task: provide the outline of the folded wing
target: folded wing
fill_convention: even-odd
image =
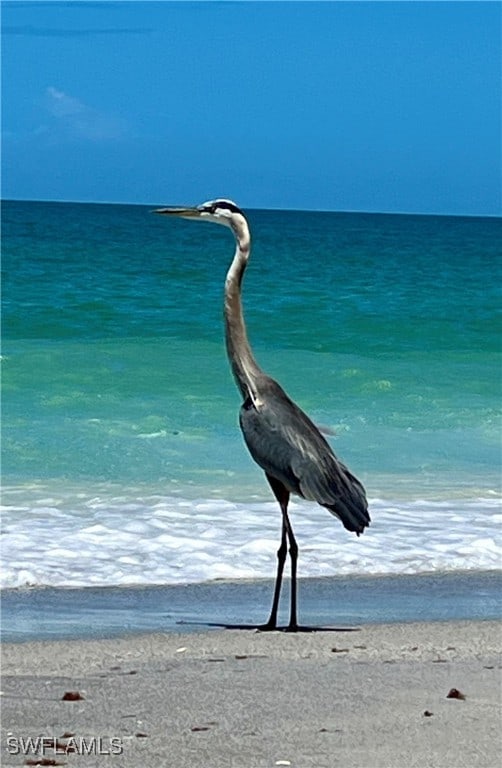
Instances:
[[[318,503],[327,508],[340,519],[345,528],[359,535],[370,522],[365,492],[362,485],[336,457],[330,446],[312,421],[287,395],[273,379],[263,376],[259,383],[259,403],[256,407],[250,399],[243,404],[240,413],[240,423],[246,444],[253,458],[266,473],[279,480],[290,492]]]

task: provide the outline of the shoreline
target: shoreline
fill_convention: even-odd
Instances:
[[[224,581],[158,586],[61,588],[43,587],[2,590],[0,603],[2,642],[26,642],[36,640],[62,640],[115,637],[159,632],[179,634],[204,630],[210,623],[237,624],[261,624],[268,616],[273,590],[273,579]],[[387,623],[404,623],[424,621],[496,620],[502,616],[502,571],[464,571],[460,572],[433,572],[409,575],[333,576],[299,579],[299,621],[304,624],[327,626],[354,626]],[[279,621],[287,622],[289,582],[285,579]]]
[[[258,768],[281,765],[303,768],[393,768],[455,765],[494,768],[501,755],[500,728],[501,705],[500,682],[502,637],[500,621],[451,621],[363,625],[356,632],[280,633],[223,630],[183,634],[147,634],[107,639],[5,643],[2,650],[2,766],[26,765],[26,755],[13,754],[13,747],[30,737],[47,737],[44,755],[66,765],[93,766],[204,768]],[[57,755],[49,745],[51,739],[74,746],[77,752]],[[82,699],[63,701],[65,692],[78,692]],[[446,698],[451,689],[457,689],[465,698]],[[119,755],[111,753],[112,744],[121,749]],[[81,753],[90,746],[93,754]]]

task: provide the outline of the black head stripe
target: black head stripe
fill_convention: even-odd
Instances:
[[[227,210],[234,213],[242,214],[242,211],[231,201],[222,199],[213,201],[202,208],[209,213],[214,213],[218,209],[222,209]]]
[[[217,203],[217,207],[231,211],[233,213],[242,213],[240,209],[233,202],[225,200],[223,200]]]

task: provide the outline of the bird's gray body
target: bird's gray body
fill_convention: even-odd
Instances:
[[[239,417],[240,424],[246,444],[254,460],[268,475],[281,482],[290,493],[318,503],[327,508],[340,519],[346,529],[359,534],[369,522],[365,493],[361,484],[336,457],[330,446],[313,422],[288,396],[278,383],[266,375],[262,375],[256,383],[260,405],[254,405],[250,398],[241,405]]]

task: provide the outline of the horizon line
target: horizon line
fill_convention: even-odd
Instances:
[[[347,209],[280,207],[262,207],[239,205],[245,210],[253,211],[322,213],[347,214],[401,216],[427,216],[469,218],[502,218],[502,211],[498,213],[461,213],[439,212],[409,211],[381,211],[358,209]],[[146,207],[154,207],[160,205],[156,203],[147,203],[116,201],[65,200],[49,199],[15,198],[1,197],[0,203],[8,202],[31,203],[67,204],[82,205],[116,205]]]

